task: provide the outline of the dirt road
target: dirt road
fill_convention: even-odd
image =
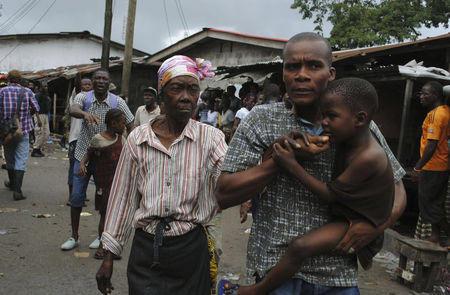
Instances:
[[[88,202],[84,211],[93,215],[81,217],[80,235],[81,245],[74,251],[62,252],[59,247],[70,235],[69,207],[65,205],[67,198],[67,187],[66,183],[68,163],[64,152],[57,150],[44,158],[30,158],[28,171],[25,176],[23,191],[28,197],[26,201],[14,202],[11,193],[3,187],[3,182],[6,178],[6,171],[2,170],[0,174],[1,185],[0,190],[0,294],[28,295],[87,294],[99,294],[94,277],[101,262],[93,258],[94,251],[87,248],[96,235],[98,217],[93,208],[93,201]],[[246,247],[248,234],[244,231],[250,227],[250,220],[241,226],[239,222],[237,207],[223,212],[223,243],[224,253],[222,257],[221,272],[237,274],[242,279],[245,274],[245,263]],[[362,294],[409,294],[409,291],[389,279],[389,275],[377,264],[370,272],[360,272],[360,286]],[[114,294],[127,294],[126,267],[129,248],[129,243],[121,260],[114,263],[113,284],[115,288]],[[49,214],[48,218],[33,217],[34,214]],[[92,200],[93,185],[90,185],[89,194]]]

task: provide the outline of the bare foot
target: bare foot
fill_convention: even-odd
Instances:
[[[237,295],[262,295],[264,294],[260,292],[256,286],[257,285],[252,285],[250,286],[240,286],[237,291]]]

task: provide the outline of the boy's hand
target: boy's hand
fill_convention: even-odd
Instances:
[[[311,159],[316,155],[323,152],[329,148],[329,136],[316,136],[308,134],[304,132],[297,131],[293,131],[277,139],[273,144],[277,143],[280,145],[284,145],[286,141],[287,141],[293,150],[298,161],[307,160]],[[272,157],[273,151],[273,145],[271,145],[268,150],[264,153],[263,157],[263,161],[268,159]]]
[[[372,241],[379,235],[381,234],[378,229],[371,224],[365,221],[354,221],[350,224],[349,228],[340,243],[336,246],[336,250],[345,253],[351,254],[358,251],[363,247],[367,245]]]
[[[316,136],[304,133],[300,136],[293,131],[293,135],[295,139],[295,143],[288,141],[294,151],[297,159],[299,161],[311,159],[316,155],[325,151],[329,148],[329,136]]]
[[[289,171],[291,167],[297,164],[296,155],[288,140],[285,140],[283,146],[276,142],[273,146],[274,151],[272,157],[275,162],[281,167]]]

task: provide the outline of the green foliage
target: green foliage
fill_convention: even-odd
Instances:
[[[415,40],[421,34],[418,30],[421,26],[432,27],[437,27],[441,25],[448,29],[450,14],[450,0],[431,0],[427,1],[415,0],[295,0],[291,7],[298,10],[304,20],[313,18],[316,25],[315,29],[318,33],[322,33],[324,20],[329,21],[333,27],[330,33],[330,42],[334,48],[339,49],[362,47],[380,45],[398,41],[399,42],[409,39]]]

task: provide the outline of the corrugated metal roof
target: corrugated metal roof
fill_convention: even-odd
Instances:
[[[347,50],[336,51],[332,52],[333,62],[342,61],[347,59],[354,58],[360,56],[365,56],[376,53],[385,51],[404,47],[411,46],[423,45],[430,42],[448,39],[450,40],[450,33],[439,35],[440,36],[430,37],[414,41],[391,44],[380,46]],[[277,66],[282,64],[281,58],[276,58],[278,59],[267,61],[250,64],[246,64],[231,66],[221,66],[217,67],[216,72],[218,74],[228,74],[225,78],[229,77],[245,72],[268,69],[269,68],[273,68]],[[450,41],[447,46],[450,47]]]
[[[332,53],[333,57],[333,61],[338,61],[353,57],[360,56],[364,56],[369,54],[387,50],[392,49],[404,47],[406,46],[417,45],[434,41],[446,39],[450,39],[450,33],[439,35],[438,36],[430,37],[414,41],[404,42],[393,44],[363,48],[350,49],[348,50],[335,51]]]
[[[70,79],[75,77],[78,74],[86,74],[91,73],[102,67],[101,66],[101,63],[97,62],[96,63],[84,64],[68,66],[60,67],[56,68],[30,72],[22,72],[23,78],[31,80],[45,80],[49,81],[60,78]],[[162,63],[157,63],[157,62],[149,64],[143,62],[145,58],[139,57],[141,58],[133,58],[133,63],[138,64],[142,64],[154,66],[158,66]],[[109,66],[111,69],[122,65],[124,60],[120,60],[116,61],[110,61]]]

